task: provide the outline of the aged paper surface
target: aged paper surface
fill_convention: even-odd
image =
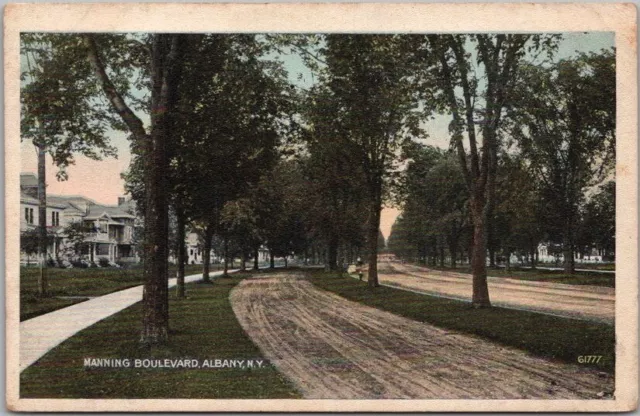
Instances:
[[[38,411],[401,411],[623,411],[637,407],[637,292],[638,255],[637,236],[637,65],[636,10],[632,4],[267,4],[168,4],[12,4],[5,8],[5,170],[6,236],[6,344],[7,403],[11,410]],[[120,32],[175,32],[316,33],[339,32],[362,33],[446,33],[515,32],[553,33],[566,32],[615,32],[617,80],[617,161],[616,250],[615,319],[616,341],[615,398],[610,400],[325,400],[303,399],[274,400],[206,399],[20,399],[19,263],[20,253],[19,219],[22,215],[19,202],[20,144],[20,32]]]

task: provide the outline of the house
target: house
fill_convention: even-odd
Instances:
[[[29,173],[20,175],[20,230],[21,234],[26,232],[33,231],[39,226],[39,201],[37,197],[37,178],[35,174]],[[47,253],[56,253],[59,249],[63,236],[62,231],[65,225],[63,213],[65,209],[65,205],[55,201],[47,200],[46,217],[46,224],[48,233],[54,235],[48,245]],[[22,252],[21,255],[21,263],[30,263],[34,254]]]
[[[136,218],[132,201],[128,201],[121,196],[118,200],[118,205],[107,205],[99,204],[87,197],[76,195],[47,195],[47,225],[56,235],[53,245],[50,245],[48,252],[51,258],[82,259],[98,262],[102,257],[110,262],[125,262],[129,263],[138,261],[135,251],[134,234],[134,227]],[[21,211],[23,215],[21,222],[21,233],[38,226],[37,176],[33,173],[21,174]],[[84,237],[78,251],[65,233],[65,229],[72,224],[78,224],[83,231]]]

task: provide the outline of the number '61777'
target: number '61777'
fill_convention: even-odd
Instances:
[[[582,364],[590,364],[599,363],[603,356],[599,355],[580,355],[582,356],[578,356],[577,361]]]

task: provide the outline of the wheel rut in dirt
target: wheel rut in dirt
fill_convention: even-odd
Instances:
[[[241,325],[270,361],[301,390],[305,398],[326,399],[526,399],[594,399],[613,391],[613,376],[586,368],[553,362],[532,356],[523,351],[506,347],[472,336],[445,330],[350,301],[315,287],[300,274],[282,273],[244,280],[231,293],[232,306]]]

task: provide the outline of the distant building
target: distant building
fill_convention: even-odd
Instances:
[[[47,194],[47,228],[55,234],[54,243],[48,247],[49,258],[83,259],[97,262],[101,257],[112,262],[137,262],[133,234],[136,217],[132,201],[128,201],[121,197],[115,206],[99,204],[89,198],[82,196],[53,195]],[[20,228],[21,233],[38,226],[37,176],[31,173],[22,173],[20,177],[21,194],[20,203],[22,215]],[[70,249],[65,228],[74,223],[81,224],[86,232],[86,236],[79,252]],[[21,257],[25,257],[27,253],[22,253]]]

